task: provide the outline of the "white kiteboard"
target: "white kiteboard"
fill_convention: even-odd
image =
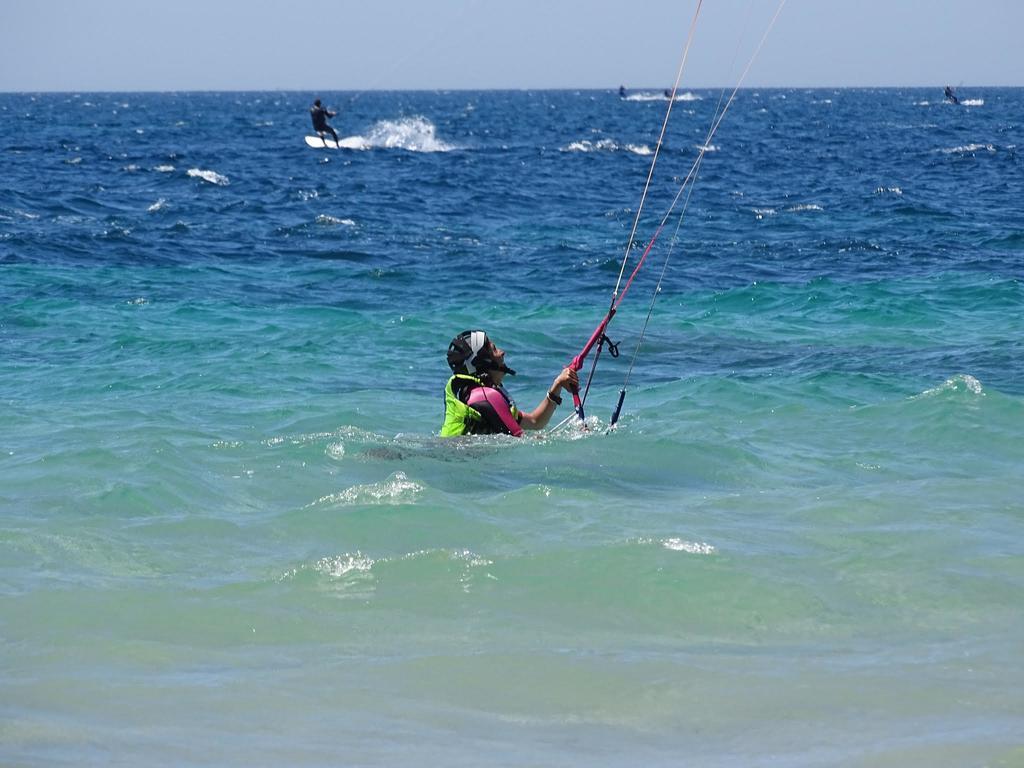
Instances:
[[[345,149],[364,149],[366,140],[358,136],[354,136],[343,138],[337,142],[332,139],[325,139],[318,136],[310,135],[304,137],[307,145],[312,148]]]

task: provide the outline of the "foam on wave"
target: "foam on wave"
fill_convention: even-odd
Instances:
[[[187,171],[187,176],[195,178],[199,178],[209,183],[221,186],[225,186],[229,184],[229,178],[212,170],[193,168]]]
[[[304,573],[311,572],[332,580],[375,580],[377,571],[392,564],[404,562],[425,562],[458,563],[465,569],[475,569],[489,566],[494,564],[492,560],[481,556],[468,549],[424,549],[395,556],[371,557],[358,550],[337,555],[323,557],[310,564],[306,564],[287,570],[281,575],[280,580],[294,579]],[[465,571],[459,580],[466,586]]]
[[[944,381],[942,385],[926,390],[916,397],[918,398],[931,397],[947,393],[954,393],[963,392],[981,396],[985,395],[981,382],[976,378],[968,374],[959,374]]]
[[[340,492],[323,496],[308,506],[315,506],[327,504],[336,505],[369,504],[398,504],[411,502],[423,490],[423,486],[409,480],[403,472],[396,472],[384,482],[353,486]]]
[[[350,137],[342,142],[353,149],[370,149],[374,148],[401,149],[416,152],[447,152],[460,149],[457,145],[450,144],[438,138],[435,125],[421,115],[393,120],[382,120],[376,123],[365,136]]]
[[[955,147],[942,149],[940,151],[945,154],[970,153],[977,152],[983,150],[993,154],[997,151],[995,146],[991,144],[971,143],[972,144],[963,145]]]
[[[670,98],[663,93],[651,92],[642,92],[627,95],[623,100],[638,102],[663,101],[668,101]],[[674,101],[681,102],[697,101],[703,98],[691,92],[676,93]]]
[[[325,214],[319,214],[315,220],[317,224],[326,225],[334,225],[355,226],[355,221],[348,218],[341,218]]]
[[[611,139],[602,139],[595,142],[588,140],[574,141],[560,151],[567,152],[581,152],[585,153],[602,151],[611,152],[625,151],[642,156],[647,156],[652,154],[653,150],[649,147],[645,145],[639,145],[630,143],[620,144]]]

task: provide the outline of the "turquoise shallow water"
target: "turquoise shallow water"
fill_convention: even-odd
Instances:
[[[508,350],[513,394],[528,408],[583,343],[606,308],[665,105],[656,92],[621,101],[610,91],[319,94],[343,111],[335,124],[368,148],[331,153],[305,148],[307,93],[0,95],[5,185],[0,202],[0,759],[11,765],[491,765],[924,766],[1017,765],[1024,761],[1024,505],[1021,501],[1024,220],[1019,207],[1020,89],[979,90],[957,109],[929,90],[743,91],[712,144],[635,369],[620,429],[603,433],[666,252],[658,246],[609,331],[625,354],[601,363],[588,404],[593,427],[528,438],[440,442],[444,349],[454,332],[482,325]],[[698,91],[679,101],[640,236],[648,237],[700,144],[719,93]]]

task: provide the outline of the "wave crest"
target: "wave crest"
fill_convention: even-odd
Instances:
[[[221,186],[225,186],[229,184],[229,178],[212,170],[193,168],[187,171],[187,176],[195,178],[199,178],[209,183]]]
[[[648,146],[628,143],[621,145],[612,139],[602,139],[595,142],[588,140],[574,141],[560,151],[567,152],[581,152],[585,153],[601,151],[613,152],[626,151],[643,156],[647,156],[652,154],[653,150]]]
[[[641,92],[628,95],[624,97],[625,101],[641,102],[660,101],[667,101],[671,98],[663,92]],[[684,92],[675,94],[674,101],[681,102],[699,101],[703,98],[691,92],[690,92]]]
[[[712,545],[705,542],[694,542],[675,537],[665,539],[660,542],[663,548],[675,551],[685,552],[691,554],[701,554],[705,555],[714,554],[717,552],[716,548]]]
[[[971,153],[984,150],[990,153],[994,153],[997,151],[994,145],[990,144],[973,143],[969,144],[940,150],[943,154]]]
[[[331,505],[379,504],[399,504],[412,502],[424,488],[420,484],[409,480],[403,472],[395,472],[385,482],[353,486],[340,492],[323,496],[308,506]]]
[[[932,397],[946,393],[969,393],[975,395],[984,396],[984,391],[981,382],[976,378],[968,374],[960,374],[947,379],[942,385],[924,391],[916,397]]]
[[[360,552],[356,553],[322,558],[315,563],[314,570],[323,575],[333,578],[340,578],[351,572],[363,573],[369,572],[376,561],[371,558],[363,556]]]
[[[341,218],[325,214],[319,214],[315,220],[317,224],[326,225],[334,225],[355,226],[355,221],[348,218]]]
[[[399,149],[416,152],[447,152],[461,148],[437,138],[435,125],[421,115],[394,120],[381,120],[372,127],[366,136],[351,137],[356,140],[351,148],[364,149],[378,148]]]

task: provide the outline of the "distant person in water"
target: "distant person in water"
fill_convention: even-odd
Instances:
[[[665,89],[663,92],[664,97],[668,99],[671,99],[671,92],[669,89]]]
[[[625,85],[620,85],[619,91],[618,91],[620,99],[621,98],[625,98],[626,96],[626,90],[624,86]]]
[[[562,399],[560,392],[565,389],[571,392],[577,392],[579,383],[577,372],[570,367],[565,368],[553,381],[543,400],[530,412],[521,412],[503,386],[505,375],[515,375],[515,371],[505,366],[505,352],[494,344],[482,330],[469,330],[461,333],[453,339],[448,348],[447,361],[453,374],[445,386],[445,415],[440,437],[450,437],[471,434],[504,434],[520,437],[525,430],[541,430],[547,425]]]
[[[335,142],[338,143],[339,139],[338,135],[334,128],[327,123],[327,118],[336,116],[336,113],[328,110],[322,106],[320,100],[316,99],[310,110],[311,117],[314,131],[323,139],[328,132],[333,135]]]
[[[946,85],[944,91],[944,95],[947,100],[954,104],[958,104],[959,101],[953,90],[950,85]]]

